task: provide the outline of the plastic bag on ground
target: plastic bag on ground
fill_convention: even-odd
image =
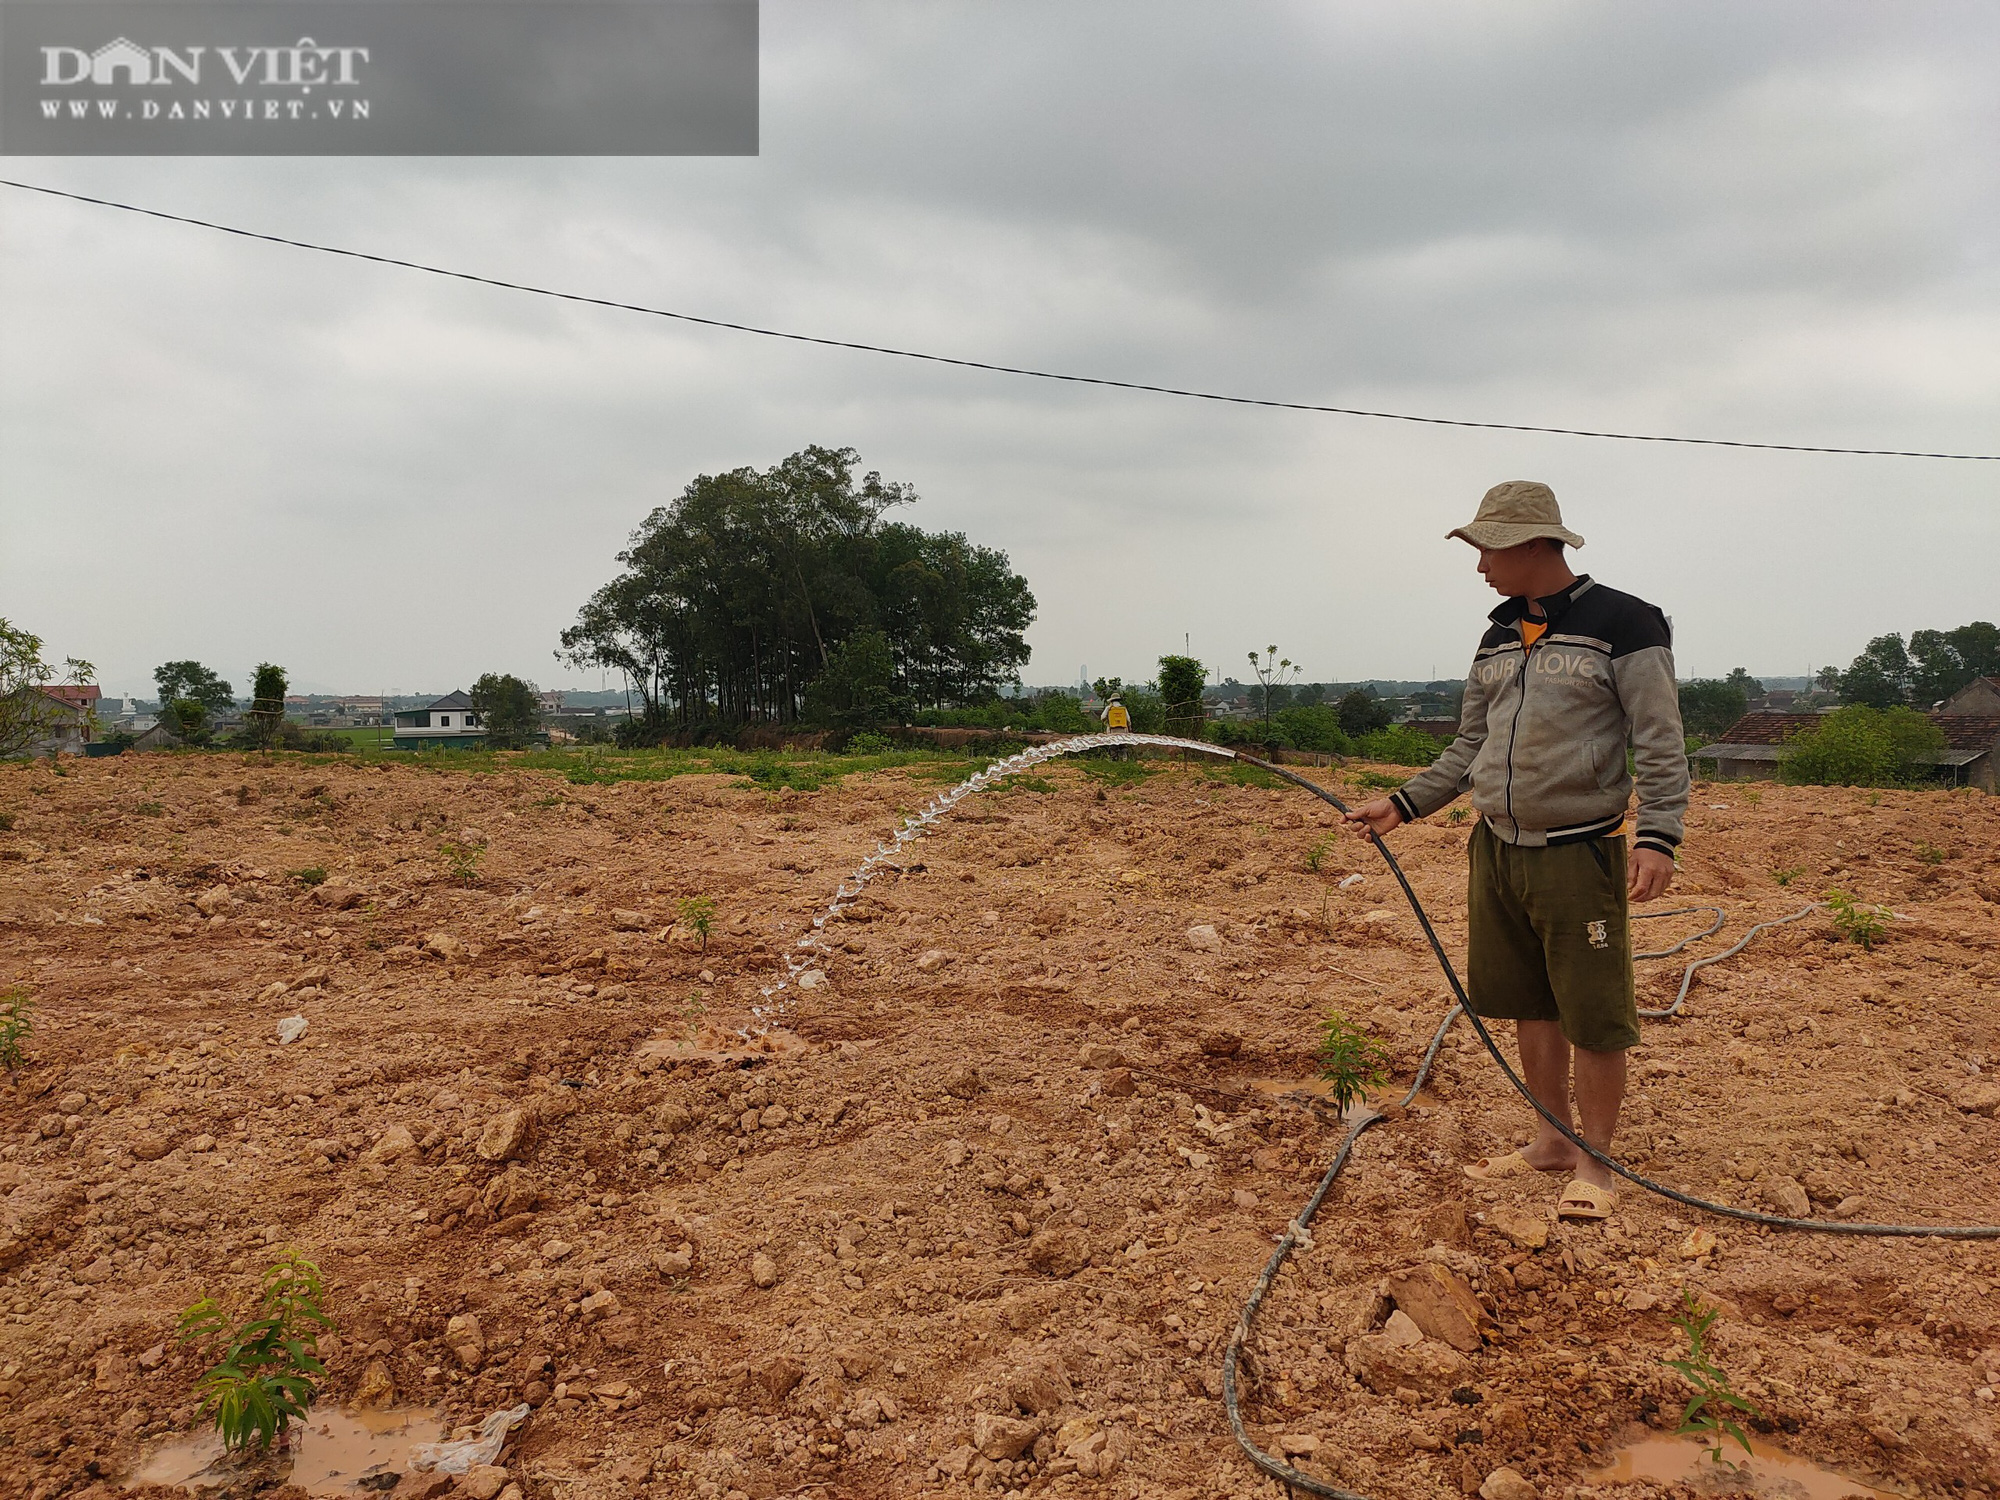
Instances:
[[[532,1409],[526,1402],[513,1408],[495,1413],[484,1419],[478,1437],[420,1445],[413,1449],[411,1464],[413,1470],[433,1469],[439,1472],[460,1475],[467,1473],[472,1466],[496,1463],[505,1444],[508,1431],[527,1417]]]
[[[308,1019],[300,1014],[280,1019],[277,1028],[277,1034],[280,1044],[288,1044],[298,1040],[305,1034],[308,1028]]]

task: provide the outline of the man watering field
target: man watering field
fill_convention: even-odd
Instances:
[[[1563,526],[1554,493],[1546,485],[1516,480],[1490,489],[1471,524],[1449,532],[1479,549],[1478,570],[1504,598],[1477,650],[1465,690],[1457,737],[1432,765],[1395,792],[1347,814],[1358,835],[1381,834],[1440,810],[1468,789],[1480,818],[1469,843],[1469,997],[1479,1016],[1514,1020],[1522,1074],[1547,1110],[1574,1127],[1595,1149],[1609,1154],[1626,1085],[1626,1050],[1639,1041],[1627,903],[1655,900],[1670,885],[1690,787],[1667,619],[1657,607],[1573,573],[1563,550],[1584,540]],[[1493,1179],[1538,1171],[1571,1173],[1557,1208],[1563,1218],[1604,1218],[1615,1204],[1611,1174],[1540,1117],[1531,1144],[1464,1168],[1474,1178]],[[1626,815],[1636,785],[1637,813],[1628,851]]]

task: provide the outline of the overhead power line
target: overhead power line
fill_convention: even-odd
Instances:
[[[297,239],[36,184],[0,178],[0,185],[254,240],[398,268],[494,288],[764,337],[981,371],[1226,404],[1469,429],[1531,433],[1626,441],[1848,456],[1876,456],[2000,463],[2000,454],[1847,447],[1626,432],[1442,417],[1237,395],[1107,377],[1058,372],[763,327],[513,281],[350,248]]]

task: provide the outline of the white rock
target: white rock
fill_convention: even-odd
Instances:
[[[1512,1468],[1503,1467],[1491,1473],[1481,1485],[1478,1493],[1482,1500],[1538,1500],[1538,1490],[1527,1478]]]
[[[1382,1336],[1395,1345],[1402,1347],[1411,1347],[1421,1342],[1425,1336],[1422,1330],[1410,1316],[1399,1308],[1391,1312],[1382,1329]]]

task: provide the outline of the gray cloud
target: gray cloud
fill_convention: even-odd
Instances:
[[[9,174],[285,233],[723,317],[983,358],[1275,396],[1483,418],[1796,441],[2000,450],[2000,288],[1996,288],[1995,18],[1986,7],[1549,5],[1506,6],[765,6],[763,156],[750,160],[13,160]],[[700,471],[772,461],[809,442],[845,443],[925,496],[914,518],[1008,548],[1042,600],[1031,680],[1064,680],[1080,665],[1137,676],[1183,639],[1224,667],[1273,639],[1317,676],[1456,674],[1487,601],[1449,528],[1496,479],[1534,475],[1557,485],[1598,576],[1654,597],[1677,618],[1684,670],[1789,672],[1853,654],[1871,633],[1995,616],[1996,466],[1678,450],[1219,408],[801,348],[510,295],[8,193],[0,202],[3,611],[102,667],[109,687],[144,690],[157,660],[196,655],[236,678],[267,656],[326,688],[450,687],[492,668],[558,681],[553,640],[642,515]]]

